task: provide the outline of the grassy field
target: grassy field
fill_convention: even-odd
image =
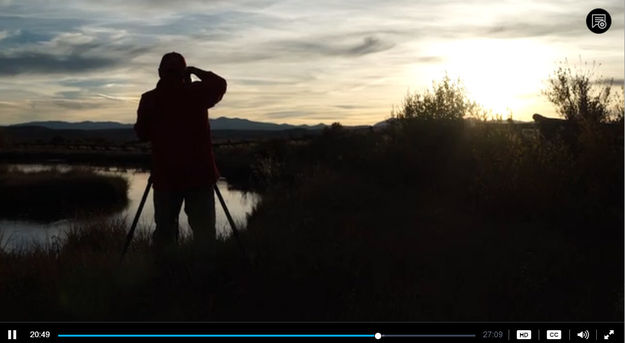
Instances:
[[[513,123],[488,123],[476,121],[403,119],[382,130],[348,131],[336,124],[309,142],[274,141],[254,146],[239,163],[247,167],[263,193],[261,204],[251,214],[243,238],[254,259],[251,265],[242,258],[235,240],[221,241],[218,246],[218,272],[210,275],[185,241],[171,257],[152,254],[146,237],[138,237],[123,265],[118,263],[126,228],[119,222],[78,225],[68,236],[66,244],[24,253],[3,253],[0,257],[0,281],[0,298],[3,320],[450,320],[623,320],[623,147],[618,137],[590,132],[581,135],[576,149],[557,139],[548,141],[536,135],[527,135]]]

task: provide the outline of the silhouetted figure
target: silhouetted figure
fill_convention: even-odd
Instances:
[[[152,142],[152,174],[154,193],[154,204],[156,228],[153,234],[153,243],[158,252],[176,245],[178,234],[178,219],[183,201],[190,226],[193,231],[194,243],[197,252],[208,258],[207,264],[213,265],[216,239],[215,224],[215,208],[213,187],[219,177],[219,173],[214,160],[208,116],[208,110],[221,100],[226,90],[226,81],[216,74],[193,67],[187,67],[183,56],[175,52],[163,55],[159,68],[160,80],[157,84],[156,88],[143,94],[140,101],[137,121],[134,128],[140,140],[148,140]],[[192,83],[190,74],[196,75],[201,81]]]

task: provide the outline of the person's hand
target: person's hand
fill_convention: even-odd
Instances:
[[[198,78],[203,81],[204,81],[210,78],[213,73],[191,66],[187,66],[189,67],[186,67],[185,71],[188,75],[193,74]]]
[[[195,69],[194,67],[186,67],[185,71],[184,72],[184,82],[187,83],[191,83],[192,81],[191,76],[192,72],[193,74]]]

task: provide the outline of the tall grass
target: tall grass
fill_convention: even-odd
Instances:
[[[125,220],[119,219],[93,223],[76,224],[57,244],[34,247],[20,251],[0,251],[0,300],[3,304],[2,319],[7,320],[189,320],[215,318],[215,308],[208,290],[215,292],[214,274],[220,277],[218,292],[228,298],[218,301],[227,311],[230,301],[236,298],[236,292],[242,286],[240,281],[229,289],[234,274],[244,273],[236,247],[229,242],[219,241],[222,273],[218,274],[211,273],[205,267],[204,262],[193,253],[190,242],[184,240],[177,249],[165,256],[153,253],[150,249],[148,235],[136,235],[124,261],[120,263],[121,248],[124,242],[127,229]],[[223,251],[237,253],[232,255]],[[230,269],[229,275],[223,273]]]
[[[126,179],[120,176],[101,175],[87,169],[74,168],[67,171],[62,171],[55,169],[33,172],[26,172],[5,168],[0,174],[0,218],[23,219],[47,221],[76,216],[93,215],[94,212],[111,212],[123,209],[127,204],[128,200],[127,195],[128,184]]]

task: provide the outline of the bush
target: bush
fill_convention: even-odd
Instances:
[[[404,100],[399,113],[393,113],[393,116],[400,118],[413,118],[430,120],[434,119],[451,120],[459,120],[468,117],[480,118],[484,116],[485,111],[474,101],[470,100],[466,95],[465,89],[460,80],[454,82],[447,75],[439,82],[433,82],[432,90],[427,90],[423,93],[408,93]]]
[[[586,62],[583,68],[572,70],[566,59],[548,79],[548,88],[543,92],[556,107],[558,114],[567,119],[592,124],[622,121],[623,117],[623,89],[619,92],[614,92],[612,88],[613,80],[608,80],[595,76],[595,70],[599,65],[593,62],[590,68]]]

